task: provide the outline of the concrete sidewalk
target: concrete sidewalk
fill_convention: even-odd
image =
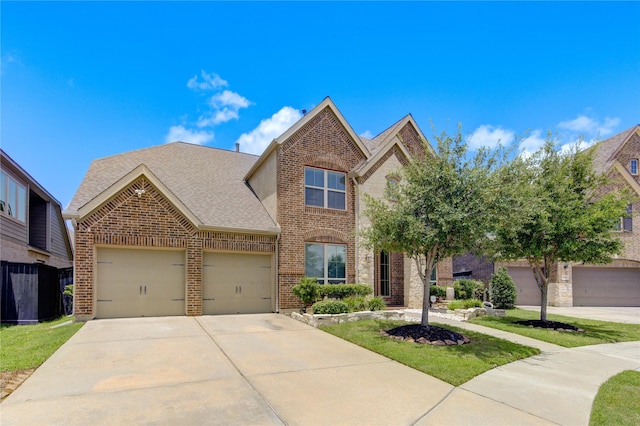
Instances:
[[[458,388],[282,315],[281,314],[148,318],[90,321],[0,405],[0,423],[4,425],[169,424],[173,425],[228,424],[384,425],[419,424],[442,425],[587,424],[593,398],[602,382],[619,371],[640,368],[640,342],[567,349],[546,346],[541,355],[499,367],[477,377]]]

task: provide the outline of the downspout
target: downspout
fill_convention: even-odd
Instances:
[[[279,242],[281,234],[279,232],[276,237],[275,250],[275,272],[276,294],[276,313],[280,313],[279,298]]]
[[[360,283],[359,274],[360,267],[358,266],[359,262],[359,214],[359,202],[358,185],[355,176],[352,176],[352,180],[354,185],[354,192],[355,204],[354,208],[355,216],[355,228],[356,232],[354,237],[355,243],[355,255],[354,264],[356,275],[356,284]]]

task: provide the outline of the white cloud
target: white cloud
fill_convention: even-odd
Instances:
[[[209,74],[202,70],[201,72],[202,82],[198,81],[199,80],[197,75],[188,80],[187,87],[194,90],[201,90],[205,91],[210,90],[214,90],[219,88],[228,86],[228,82],[215,73]]]
[[[239,115],[236,110],[232,110],[228,108],[224,108],[224,109],[212,112],[209,116],[201,116],[197,123],[198,127],[209,127],[214,126],[221,123],[227,122],[233,119],[238,119]]]
[[[187,142],[200,145],[208,143],[214,139],[214,132],[190,130],[181,125],[177,126],[171,126],[168,133],[165,137],[165,142],[167,143],[177,141]]]
[[[534,130],[526,137],[521,141],[519,145],[519,149],[526,158],[535,152],[544,145],[546,139],[542,135],[542,130]]]
[[[235,92],[229,90],[225,90],[220,93],[213,96],[210,101],[210,105],[215,108],[228,107],[238,110],[241,108],[246,108],[252,103],[244,97]]]
[[[470,149],[476,149],[484,146],[489,147],[494,147],[498,144],[507,145],[511,144],[515,138],[515,134],[513,131],[496,126],[486,125],[481,125],[466,139]]]
[[[302,117],[302,113],[298,110],[288,106],[285,106],[269,118],[262,120],[258,126],[250,132],[242,134],[237,141],[240,145],[240,151],[260,155],[266,147],[270,144],[272,140],[279,136]]]
[[[366,130],[366,131],[359,135],[359,136],[363,137],[367,139],[372,139],[374,135],[368,130]]]
[[[604,123],[600,123],[597,119],[582,114],[572,120],[560,122],[558,125],[559,128],[573,132],[582,134],[584,136],[595,137],[606,136],[612,134],[617,126],[619,125],[621,120],[618,118],[605,117]]]

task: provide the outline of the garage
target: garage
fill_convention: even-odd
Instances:
[[[508,273],[512,278],[516,286],[517,295],[516,302],[517,305],[523,305],[540,306],[541,292],[536,282],[531,269],[527,267],[508,267]]]
[[[203,315],[263,313],[272,312],[272,256],[261,254],[229,253],[205,252],[203,256]]]
[[[596,268],[574,267],[572,272],[573,276],[573,306],[640,306],[640,268]]]
[[[97,307],[96,318],[107,318],[185,315],[185,252],[173,250],[156,250],[109,248],[97,248]]]

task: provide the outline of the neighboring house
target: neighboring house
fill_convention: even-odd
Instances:
[[[62,214],[60,203],[5,152],[0,149],[0,257],[2,265],[0,292],[0,320],[3,322],[25,324],[54,318],[62,314],[62,289],[70,280],[73,257],[72,247]]]
[[[640,179],[639,171],[640,149],[640,124],[594,145],[594,167],[597,172],[607,175],[617,183],[614,187],[627,186],[637,201],[628,206],[628,215],[621,219],[613,232],[617,232],[624,243],[624,250],[622,254],[615,257],[611,263],[602,265],[591,265],[579,263],[560,262],[555,265],[550,284],[548,298],[551,306],[640,306],[640,224],[636,223],[640,213]],[[504,264],[515,281],[518,293],[517,305],[540,305],[540,293],[531,270],[525,261]]]
[[[62,211],[60,203],[7,154],[0,149],[1,162],[0,173],[0,225],[1,261],[21,263],[41,263],[57,268],[64,268],[72,266],[73,255],[69,237],[62,215]]]
[[[74,313],[79,320],[113,317],[250,313],[300,309],[300,301],[291,291],[304,275],[316,277],[321,283],[367,283],[391,305],[421,307],[422,285],[413,262],[401,254],[366,251],[355,231],[368,224],[362,214],[364,193],[384,198],[387,186],[399,182],[398,169],[413,156],[424,156],[423,135],[410,114],[370,141],[357,135],[328,97],[256,156],[179,142],[138,150],[93,161],[64,216],[72,220],[75,231],[75,290]],[[444,285],[452,283],[451,260],[440,263],[433,278]]]

